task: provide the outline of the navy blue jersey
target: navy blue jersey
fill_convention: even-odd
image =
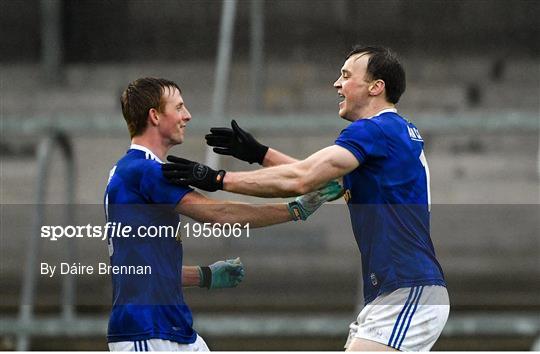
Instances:
[[[393,109],[383,111],[375,117],[355,121],[342,131],[335,143],[351,152],[360,163],[359,167],[344,176],[344,186],[354,234],[362,257],[362,267],[365,303],[369,303],[379,295],[404,287],[427,285],[445,285],[442,269],[437,260],[430,236],[430,212],[429,171],[423,151],[423,140],[417,128],[400,116]]]
[[[145,274],[112,274],[113,296],[113,304],[108,327],[108,342],[145,340],[155,338],[184,343],[194,343],[197,335],[192,326],[192,313],[183,300],[182,287],[182,262],[183,252],[180,238],[175,238],[175,234],[166,233],[166,227],[176,229],[179,222],[179,215],[174,212],[174,207],[191,189],[169,184],[161,174],[161,161],[149,150],[139,145],[133,145],[111,171],[105,197],[105,209],[108,222],[132,229],[128,237],[119,237],[113,232],[108,232],[110,266],[142,266],[146,270]],[[150,228],[163,230],[162,237],[149,237],[156,234]]]

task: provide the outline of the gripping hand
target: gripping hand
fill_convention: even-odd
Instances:
[[[200,274],[200,287],[205,287],[209,289],[228,288],[236,287],[243,279],[245,274],[243,265],[239,258],[231,259],[224,261],[219,261],[214,263],[209,266],[199,268]]]
[[[212,192],[218,190],[223,189],[223,179],[226,172],[222,170],[217,171],[212,169],[205,165],[171,155],[166,157],[170,163],[162,164],[161,166],[164,177],[171,183],[184,186],[189,185],[203,190]]]
[[[235,156],[235,158],[252,163],[256,162],[262,164],[265,156],[268,150],[268,146],[262,145],[249,133],[239,127],[235,120],[232,120],[231,124],[231,128],[219,127],[215,127],[210,129],[211,134],[205,136],[208,145],[214,147],[213,151],[218,154]]]
[[[305,220],[319,208],[323,204],[328,201],[332,201],[337,199],[343,195],[344,191],[338,182],[332,181],[320,189],[298,197],[292,202],[288,203],[288,209],[294,220]]]

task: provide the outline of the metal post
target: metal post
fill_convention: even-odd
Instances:
[[[263,83],[264,63],[264,0],[252,0],[251,5],[251,18],[250,23],[251,27],[250,46],[250,65],[251,93],[252,97],[251,101],[252,111],[255,113],[259,113],[261,109],[262,105]]]
[[[539,120],[538,131],[538,145],[537,162],[537,176],[539,180],[540,178],[540,117],[537,119]],[[539,190],[538,201],[540,204],[540,192]]]
[[[65,215],[66,224],[73,222],[74,218],[75,193],[76,170],[74,160],[74,154],[72,146],[68,136],[62,133],[57,133],[55,139],[64,155],[66,162],[66,198],[67,202],[65,206],[66,210]],[[71,320],[75,318],[75,306],[76,288],[75,275],[68,274],[63,277],[62,288],[62,316],[64,320]],[[64,248],[68,263],[71,264],[75,262],[77,258],[77,251],[75,245],[74,240],[68,240],[69,244]]]
[[[65,134],[58,132],[54,132],[43,139],[39,146],[37,154],[38,166],[38,170],[36,188],[36,200],[34,216],[33,232],[29,240],[22,288],[19,312],[19,322],[25,327],[30,326],[33,316],[33,311],[35,300],[35,294],[37,279],[36,277],[37,273],[36,264],[39,256],[40,246],[39,237],[41,227],[44,221],[46,194],[46,189],[48,178],[48,167],[50,163],[55,144],[59,146],[66,160],[66,168],[68,177],[66,195],[68,204],[73,204],[74,200],[75,166],[73,156],[73,151],[69,140]],[[72,319],[74,315],[75,282],[72,275],[63,279],[62,294],[62,314],[65,319]],[[20,333],[17,339],[17,351],[23,351],[28,350],[29,338],[26,333]],[[74,257],[74,248],[72,242],[65,248],[71,261]],[[72,216],[72,211],[70,205],[66,205],[68,219]],[[35,239],[31,237],[35,235]]]
[[[215,75],[215,83],[212,104],[211,120],[212,124],[223,125],[224,123],[223,116],[225,109],[226,92],[229,78],[231,57],[233,40],[236,6],[236,0],[224,0],[221,20],[217,64]],[[219,155],[213,153],[212,148],[207,146],[205,163],[214,168],[219,168]]]
[[[42,35],[41,42],[41,54],[43,78],[50,84],[59,84],[62,80],[62,73],[61,68],[63,55],[63,51],[61,27],[61,20],[62,0],[41,0],[40,4],[41,12],[41,31]]]

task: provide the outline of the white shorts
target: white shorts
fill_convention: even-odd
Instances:
[[[364,307],[358,316],[356,322],[351,323],[349,336],[344,348],[348,347],[353,338],[368,339],[392,347],[401,351],[429,351],[440,335],[448,318],[450,308],[448,294],[444,286],[421,286],[398,289],[392,292],[381,295]]]
[[[199,336],[197,335],[196,342],[189,344],[184,344],[162,339],[154,339],[135,341],[111,342],[108,345],[110,351],[133,351],[137,352],[150,351],[170,351],[174,352],[179,351],[210,351],[204,340]]]

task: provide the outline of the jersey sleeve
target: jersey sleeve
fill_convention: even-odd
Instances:
[[[372,122],[368,119],[362,119],[352,123],[348,127],[344,129],[334,143],[348,150],[358,159],[359,163],[364,163],[367,158],[372,157],[381,157],[386,156],[386,142],[385,137],[381,130],[376,123]]]
[[[147,199],[156,204],[169,204],[174,205],[178,204],[185,195],[193,190],[192,188],[175,185],[168,182],[163,175],[160,163],[152,160],[147,160],[145,166],[145,170],[142,176],[140,184],[141,192]]]

